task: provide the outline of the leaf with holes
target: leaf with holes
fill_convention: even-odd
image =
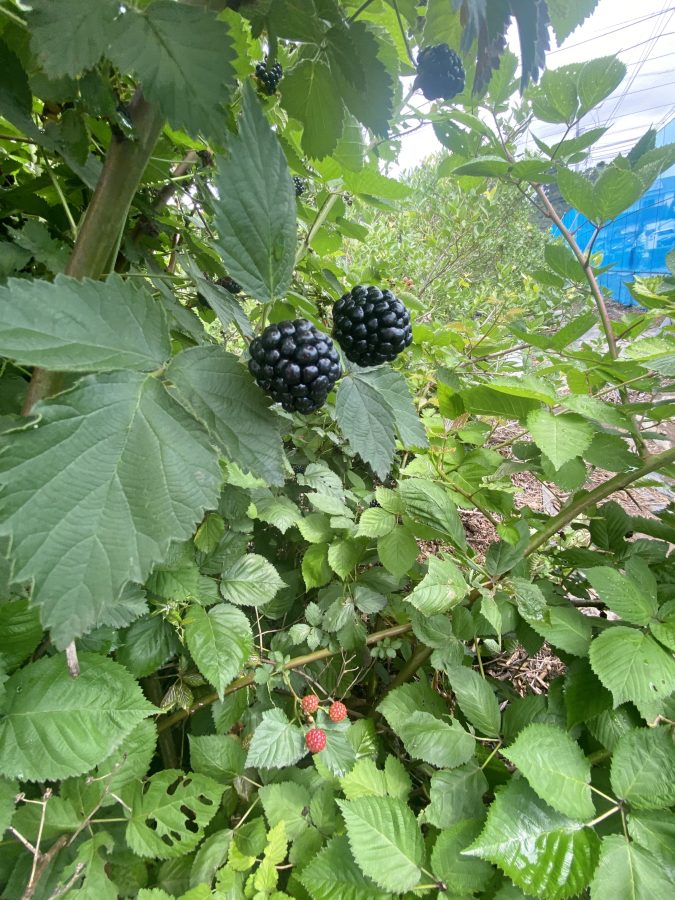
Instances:
[[[130,810],[126,834],[127,843],[134,853],[142,857],[169,859],[186,855],[196,848],[204,836],[204,830],[218,810],[223,790],[223,786],[205,775],[193,773],[186,775],[180,770],[168,769],[151,776],[144,784],[138,782],[123,789],[122,798]]]

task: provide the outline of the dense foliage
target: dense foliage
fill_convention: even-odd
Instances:
[[[639,198],[675,157],[673,146],[656,148],[652,132],[591,181],[574,168],[605,129],[576,132],[577,122],[621,83],[626,69],[611,57],[542,73],[550,26],[562,41],[596,4],[537,0],[339,0],[95,0],[5,0],[0,7],[0,482],[0,884],[3,898],[366,900],[406,896],[653,898],[668,896],[673,880],[675,621],[675,509],[666,486],[675,471],[675,450],[662,448],[673,406],[675,279],[636,282],[638,307],[614,322],[596,278],[603,262],[565,230],[542,246],[525,203],[560,227],[550,185],[601,229]],[[452,100],[411,105],[418,50],[444,44],[461,58],[465,87]],[[521,694],[492,668],[520,645],[533,656],[546,640],[564,666],[545,694]],[[448,152],[410,180],[385,176],[403,132],[428,120]],[[335,341],[353,339],[361,313],[385,363],[362,368],[331,352],[332,306],[346,293],[360,301]],[[543,120],[566,127],[564,140],[519,159],[518,135]],[[556,490],[557,511],[516,502],[520,475]],[[662,493],[658,508],[629,514],[618,492],[649,485]],[[458,226],[471,259],[471,278],[444,244]],[[518,26],[522,60],[503,50],[512,18]],[[477,547],[467,526],[477,519],[489,530],[489,546]],[[436,184],[437,223],[409,211],[429,208]],[[495,203],[505,215],[518,200],[508,228],[494,225]]]

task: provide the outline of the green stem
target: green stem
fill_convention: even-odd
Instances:
[[[134,126],[134,140],[113,138],[108,150],[100,178],[83,219],[65,274],[71,277],[98,279],[107,272],[114,249],[118,245],[136,189],[162,128],[162,120],[157,110],[145,101],[139,91],[129,106],[129,114]],[[33,372],[22,413],[27,416],[37,401],[58,391],[62,382],[62,374],[50,372],[38,367]]]

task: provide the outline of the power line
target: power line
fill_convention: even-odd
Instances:
[[[549,55],[555,54],[564,50],[570,50],[580,46],[626,29],[627,28],[647,21],[653,18],[658,17],[668,12],[675,11],[675,7],[671,7],[670,9],[651,14],[646,16],[627,21],[615,28],[602,32],[570,45],[564,45],[557,48],[556,50],[550,51]]]

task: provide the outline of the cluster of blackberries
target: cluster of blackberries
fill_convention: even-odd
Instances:
[[[306,189],[306,185],[304,180],[298,176],[293,176],[293,180],[295,188],[296,197],[300,197],[304,193]]]
[[[455,51],[449,48],[447,43],[423,48],[418,55],[417,68],[417,76],[414,84],[415,88],[421,90],[425,98],[429,100],[439,99],[448,100],[464,91],[465,75],[461,59]]]
[[[217,284],[222,287],[226,289],[229,293],[234,294],[238,294],[242,292],[242,287],[233,279],[229,276],[225,276],[217,280]]]
[[[394,360],[412,341],[412,332],[409,312],[388,288],[383,291],[373,286],[366,287],[358,285],[342,296],[333,307],[333,335],[349,360],[363,367],[377,365]]]
[[[298,319],[292,322],[287,320],[268,326],[259,337],[251,341],[249,369],[261,388],[267,392],[289,412],[311,413],[325,404],[326,396],[342,373],[339,356],[330,338],[305,319]]]
[[[256,78],[263,93],[269,96],[274,94],[282,77],[283,71],[282,66],[278,63],[273,64],[269,69],[266,62],[260,62],[256,65],[255,72]]]

